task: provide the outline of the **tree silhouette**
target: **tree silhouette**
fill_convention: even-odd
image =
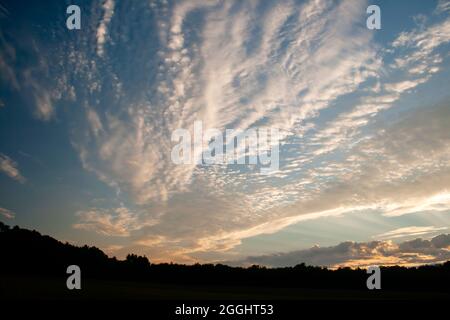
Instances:
[[[256,265],[246,268],[229,266],[221,264],[203,264],[185,265],[169,263],[151,264],[147,257],[129,253],[124,261],[109,257],[98,248],[85,245],[80,247],[58,241],[48,236],[16,226],[12,228],[0,222],[0,271],[3,276],[14,275],[25,276],[23,275],[66,277],[66,267],[73,264],[80,266],[84,277],[95,279],[125,280],[154,283],[168,284],[230,286],[279,287],[351,290],[367,290],[366,286],[367,272],[363,269],[340,268],[333,271],[323,267],[311,266],[300,263],[294,267],[272,268]],[[450,260],[442,264],[406,268],[398,266],[381,268],[383,290],[401,290],[449,292],[450,276]]]

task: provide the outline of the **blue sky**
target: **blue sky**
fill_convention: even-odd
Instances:
[[[248,256],[270,257],[279,253],[290,263],[289,253],[319,247],[341,248],[339,243],[357,242],[362,245],[345,247],[346,256],[335,260],[335,265],[364,265],[369,262],[409,264],[448,260],[449,245],[439,240],[413,244],[425,246],[440,245],[429,252],[403,243],[419,237],[429,239],[449,232],[450,214],[450,1],[435,1],[123,1],[107,0],[103,1],[48,1],[44,4],[0,1],[0,220],[34,229],[71,243],[95,245],[120,258],[130,252],[146,254],[153,261],[201,262],[232,261],[249,262]],[[265,176],[252,166],[227,165],[176,165],[171,161],[172,131],[181,128],[192,130],[194,121],[201,121],[206,128],[245,130],[268,126],[281,130],[279,171]],[[366,29],[366,8],[373,3],[381,8],[381,30]],[[66,29],[67,5],[76,3],[81,9],[81,30]],[[362,252],[366,255],[348,256],[348,252]],[[272,259],[258,260],[270,265]]]

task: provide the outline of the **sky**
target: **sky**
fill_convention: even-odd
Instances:
[[[370,1],[353,0],[219,1],[117,1],[55,1],[37,2],[1,0],[0,5],[0,220],[8,224],[29,228],[78,245],[94,245],[119,259],[131,252],[145,255],[153,262],[256,264],[284,266],[303,262],[331,267],[382,264],[412,265],[450,260],[450,1]],[[172,160],[173,134],[178,128],[193,133],[194,123],[200,121],[205,129],[245,131],[249,129],[276,128],[279,132],[279,169],[264,175],[259,164],[177,164]],[[381,29],[368,29],[366,23],[368,5],[378,5],[381,13]],[[66,26],[68,5],[80,6],[81,27],[70,31]]]

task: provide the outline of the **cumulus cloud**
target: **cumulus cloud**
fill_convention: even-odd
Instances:
[[[327,266],[332,268],[343,267],[367,267],[371,265],[395,265],[410,266],[444,262],[450,259],[450,234],[441,234],[429,240],[425,240],[420,238],[413,240],[402,242],[398,244],[388,241],[355,242],[347,241],[334,246],[326,247],[315,246],[309,249],[295,251],[261,256],[249,257],[234,264],[243,265],[258,264],[272,267],[291,266],[302,263],[319,266]]]
[[[26,181],[25,177],[23,176],[19,170],[17,162],[16,162],[9,157],[5,155],[0,153],[0,171],[2,172],[11,178],[21,183],[25,183]]]

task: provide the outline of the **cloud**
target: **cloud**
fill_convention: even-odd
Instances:
[[[75,100],[75,94],[73,85],[69,83],[70,76],[65,72],[60,72],[63,64],[60,60],[67,56],[63,47],[48,49],[52,46],[47,43],[44,44],[32,38],[30,34],[24,37],[23,35],[16,35],[17,30],[22,30],[22,26],[18,26],[13,30],[5,31],[6,35],[0,30],[0,79],[5,88],[9,89],[13,93],[20,95],[22,103],[32,105],[34,116],[38,119],[44,121],[49,121],[55,118],[56,104],[62,101],[71,101]],[[26,52],[26,57],[21,56],[18,52]]]
[[[388,110],[400,99],[402,94],[410,91],[419,85],[427,82],[433,74],[439,71],[439,65],[443,60],[439,53],[435,53],[434,50],[450,41],[450,20],[442,21],[420,31],[402,32],[392,44],[394,50],[402,49],[407,50],[407,54],[401,55],[395,59],[396,63],[387,68],[390,72],[403,73],[406,80],[398,80],[394,82],[388,82],[386,75],[382,73],[377,75],[377,89],[372,91],[379,95],[364,97],[359,105],[349,112],[341,114],[334,120],[329,122],[328,126],[323,130],[319,131],[313,139],[313,143],[320,146],[313,152],[313,156],[320,156],[351,144],[352,140],[360,133],[361,128],[367,126],[378,113]],[[380,82],[387,82],[382,86],[384,90],[382,92]],[[388,74],[389,78],[393,74]]]
[[[16,58],[16,49],[12,45],[8,43],[6,39],[3,31],[0,31],[0,46],[2,50],[0,50],[0,80],[2,80],[9,84],[12,88],[17,89],[20,87],[17,73],[14,65]]]
[[[15,213],[13,211],[3,208],[0,207],[0,215],[7,219],[14,219],[15,217]]]
[[[25,177],[21,174],[18,168],[18,164],[13,160],[7,156],[3,154],[0,153],[0,171],[2,172],[11,178],[21,183],[25,183],[26,181]]]
[[[97,29],[96,35],[97,43],[97,53],[101,58],[104,54],[104,44],[105,44],[108,31],[108,26],[113,16],[114,12],[114,8],[115,4],[114,0],[105,0],[102,6],[102,7],[104,11],[103,17]]]
[[[385,89],[388,91],[396,93],[402,93],[406,91],[416,87],[418,84],[426,82],[429,79],[425,78],[423,78],[415,81],[411,81],[409,80],[395,83],[387,84],[385,85]]]
[[[398,238],[415,236],[428,234],[432,233],[436,233],[443,230],[444,230],[449,228],[443,227],[425,226],[421,227],[415,226],[411,226],[409,227],[405,227],[392,230],[375,236],[372,238],[383,239],[391,239]]]
[[[447,102],[441,106],[413,113],[389,127],[385,127],[377,134],[358,143],[349,151],[347,160],[336,163],[324,163],[324,169],[317,167],[311,170],[306,186],[299,183],[291,185],[273,194],[285,205],[271,207],[263,204],[259,216],[241,217],[242,226],[248,220],[248,227],[239,230],[219,233],[204,239],[210,249],[223,247],[227,243],[232,247],[240,244],[240,239],[247,238],[259,234],[274,233],[289,225],[303,220],[366,210],[375,210],[387,216],[395,216],[419,212],[437,212],[450,210],[450,204],[447,190],[450,185],[450,173],[448,165],[450,158],[450,132],[447,124],[450,119],[450,111]],[[271,198],[273,189],[269,188],[268,192],[260,197],[253,192],[249,197],[257,197],[255,201]],[[284,200],[288,195],[298,200],[285,204]],[[252,207],[253,203],[241,203],[245,208]],[[319,184],[319,188],[310,190],[311,185]],[[325,184],[321,181],[325,175]],[[328,176],[333,178],[330,183]],[[299,198],[294,196],[301,193]]]
[[[98,115],[94,110],[90,109],[88,109],[87,112],[87,119],[90,125],[92,131],[95,136],[96,136],[103,131],[103,126],[101,121]]]
[[[145,221],[140,220],[136,214],[124,207],[119,207],[108,210],[96,208],[92,208],[84,211],[80,211],[75,214],[79,217],[79,222],[73,225],[74,228],[92,231],[105,236],[116,236],[120,237],[129,236],[132,232],[152,224],[153,222],[149,220]]]
[[[381,206],[383,207],[384,215],[389,216],[396,216],[413,213],[422,212],[427,212],[434,211],[432,212],[449,211],[450,209],[450,193],[445,192],[441,193],[433,194],[427,197],[414,198],[406,200],[402,202],[392,202]]]
[[[284,1],[280,2],[228,1],[138,2],[126,7],[109,0],[91,6],[93,14],[85,16],[83,24],[93,32],[76,33],[68,40],[66,31],[56,32],[57,46],[45,55],[45,45],[33,47],[32,52],[39,62],[11,75],[14,50],[2,50],[5,78],[17,80],[29,94],[39,119],[50,120],[57,117],[57,105],[71,102],[65,108],[71,140],[85,168],[114,190],[118,201],[129,204],[129,208],[93,208],[79,212],[76,227],[105,235],[128,237],[130,243],[160,255],[189,260],[189,255],[205,251],[225,252],[240,244],[243,238],[275,232],[300,221],[356,211],[376,210],[387,216],[449,210],[449,124],[448,101],[437,107],[424,103],[416,110],[401,104],[444,69],[449,58],[438,49],[450,41],[448,16],[420,18],[420,27],[402,32],[389,44],[379,42],[365,25],[367,1]],[[202,120],[205,128],[244,130],[264,126],[277,127],[281,132],[280,171],[270,176],[261,176],[253,167],[174,165],[170,159],[172,131],[181,127],[191,131],[195,120]],[[121,27],[115,28],[115,21],[121,21]]]
[[[174,166],[169,158],[171,145],[170,134],[176,128],[192,129],[193,120],[203,120],[206,127],[246,129],[265,119],[273,126],[296,132],[304,130],[294,123],[314,116],[317,111],[326,107],[338,97],[354,90],[371,75],[376,67],[371,61],[375,56],[375,51],[370,49],[370,34],[365,28],[355,32],[350,26],[358,21],[360,2],[355,2],[353,6],[344,2],[335,8],[331,2],[310,2],[297,8],[289,1],[282,5],[271,5],[265,13],[254,13],[254,5],[250,3],[235,4],[239,10],[234,10],[231,3],[207,3],[194,1],[176,5],[162,26],[162,44],[167,44],[158,51],[161,57],[155,96],[151,101],[142,101],[115,106],[106,111],[96,106],[96,113],[103,123],[104,134],[94,139],[84,137],[75,141],[85,167],[112,185],[119,185],[121,189],[130,193],[139,204],[169,200],[173,195],[189,191],[194,180],[208,174],[206,170],[193,166]],[[260,41],[252,44],[252,51],[246,49],[253,36],[250,26],[256,21],[263,33]],[[194,26],[184,23],[193,12],[204,15],[204,25]],[[197,34],[199,42],[186,41],[186,34]],[[303,100],[299,100],[297,94],[309,90]],[[344,41],[351,34],[355,39],[351,44]],[[231,183],[234,177],[221,177]],[[299,103],[303,105],[299,113],[296,109]],[[226,32],[232,26],[232,33]],[[287,27],[292,35],[285,32]],[[118,17],[124,13],[117,12]]]
[[[8,17],[10,14],[9,10],[4,6],[0,4],[0,15],[3,19],[3,17]]]
[[[51,98],[48,92],[43,91],[39,93],[36,93],[35,99],[36,103],[36,116],[40,119],[45,121],[49,121],[52,117],[54,113],[54,108],[52,103]]]
[[[441,263],[450,259],[450,234],[441,234],[429,240],[418,239],[402,242],[398,244],[388,241],[354,242],[349,241],[343,242],[335,246],[325,247],[315,246],[309,249],[260,256],[248,257],[241,261],[235,262],[235,264],[242,265],[260,264],[272,267],[291,266],[302,263],[309,265],[326,266],[334,268],[347,266],[352,267],[366,267],[372,265],[397,265],[410,266],[434,263]]]
[[[134,62],[156,78],[142,87],[142,92],[125,88],[130,79],[117,71],[109,76],[120,84],[105,96],[97,89],[83,93],[91,101],[86,111],[87,124],[75,126],[73,140],[85,168],[116,189],[121,196],[129,196],[140,208],[134,215],[158,221],[140,231],[152,235],[151,239],[136,239],[137,244],[165,246],[168,253],[179,242],[183,244],[182,255],[208,250],[227,251],[240,244],[242,239],[260,234],[276,232],[293,223],[326,215],[365,210],[378,210],[387,215],[404,214],[418,210],[445,210],[446,206],[440,197],[448,186],[448,144],[445,105],[428,113],[414,112],[382,130],[371,129],[379,114],[389,112],[402,97],[432,78],[444,60],[434,49],[448,42],[447,31],[448,20],[438,22],[400,35],[389,48],[395,63],[385,64],[386,51],[373,40],[373,32],[358,26],[365,13],[364,2],[308,1],[301,5],[288,1],[266,5],[263,11],[252,2],[191,2],[154,8],[158,14],[157,29],[158,40],[154,63],[138,57]],[[248,129],[262,124],[279,128],[283,133],[280,173],[270,177],[263,177],[251,171],[218,166],[206,167],[190,165],[176,166],[170,161],[171,132],[179,127],[191,130],[194,120],[202,120],[207,128]],[[85,83],[109,85],[93,69],[81,67],[90,64],[87,59],[76,65]],[[136,230],[134,224],[124,224],[127,230],[118,233],[131,235]],[[126,19],[127,14],[117,7],[114,13],[116,19]],[[118,47],[127,35],[111,34]],[[145,52],[142,44],[131,46],[133,54]],[[338,100],[350,97],[350,103],[337,107]],[[321,112],[327,113],[330,120],[322,121]]]
[[[446,0],[439,0],[438,3],[437,8],[436,6],[435,12],[438,14],[445,13],[449,11],[450,11],[450,1]]]
[[[392,42],[392,47],[397,50],[402,50],[403,54],[395,59],[395,68],[410,68],[412,73],[422,73],[422,70],[428,70],[427,74],[431,74],[437,72],[436,66],[443,61],[441,54],[435,52],[436,49],[450,41],[450,19],[446,19],[446,20],[436,23],[423,30],[418,28],[408,32],[403,32]]]

